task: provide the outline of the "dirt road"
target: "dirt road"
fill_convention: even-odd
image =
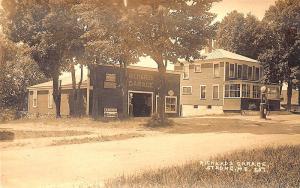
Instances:
[[[95,184],[100,185],[103,180],[114,177],[118,175],[134,173],[151,168],[158,168],[173,165],[179,165],[192,160],[202,159],[204,160],[214,155],[220,154],[239,149],[247,149],[253,147],[258,147],[267,145],[290,144],[300,144],[300,134],[276,134],[258,135],[246,133],[208,133],[186,134],[170,134],[162,133],[149,136],[118,141],[114,141],[97,143],[90,143],[75,145],[53,146],[49,147],[16,149],[1,151],[1,181],[2,187],[8,188],[61,187],[83,187]]]

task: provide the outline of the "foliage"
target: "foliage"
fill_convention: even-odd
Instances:
[[[30,54],[30,50],[28,46],[22,43],[16,44],[2,36],[0,36],[0,47],[3,54],[3,58],[0,64],[0,108],[6,109],[7,108],[18,110],[25,110],[27,105],[26,101],[28,92],[27,91],[27,87],[40,83],[46,80],[45,76],[39,69],[36,63],[31,59]]]
[[[159,1],[146,1],[136,0],[133,5],[129,5],[128,17],[130,21],[128,24],[132,30],[131,34],[131,38],[136,46],[139,56],[149,56],[157,63],[160,79],[161,81],[157,90],[159,94],[159,100],[158,115],[163,123],[166,119],[164,110],[166,90],[166,83],[165,76],[168,63],[177,63],[179,58],[190,62],[200,57],[199,51],[206,45],[208,37],[210,38],[215,28],[212,22],[215,17],[215,15],[209,12],[213,2],[217,2],[217,0],[175,0],[167,1],[163,0]]]
[[[259,53],[261,53],[264,48],[264,40],[261,36],[263,31],[263,26],[257,18],[253,15],[249,14],[245,17],[244,14],[240,13],[235,10],[228,14],[222,21],[219,25],[217,32],[216,38],[218,47],[250,58],[257,59]]]
[[[287,110],[290,110],[293,84],[293,79],[297,79],[297,75],[300,69],[300,26],[299,22],[300,14],[300,3],[296,0],[278,0],[274,6],[271,6],[264,16],[263,23],[266,29],[264,35],[266,39],[270,39],[266,42],[268,42],[267,50],[259,56],[259,60],[262,64],[266,70],[265,74],[265,78],[266,82],[273,83],[284,83],[284,82],[288,83],[288,101]]]

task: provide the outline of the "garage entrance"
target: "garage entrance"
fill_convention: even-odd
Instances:
[[[140,92],[133,91],[129,92],[129,114],[134,117],[149,117],[152,115],[153,107],[153,93],[147,92]]]

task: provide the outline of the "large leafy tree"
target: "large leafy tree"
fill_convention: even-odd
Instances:
[[[45,76],[39,69],[36,63],[31,59],[30,54],[30,48],[26,45],[22,43],[16,44],[9,40],[4,36],[0,35],[0,96],[0,109],[4,108],[8,108],[16,110],[22,110],[26,109],[27,103],[26,101],[27,97],[27,88],[31,85],[40,83],[46,80]]]
[[[160,85],[158,89],[159,95],[158,110],[159,120],[163,125],[166,119],[165,114],[165,97],[167,92],[166,89],[166,72],[168,63],[177,63],[179,59],[184,59],[189,62],[200,57],[199,52],[206,44],[208,40],[211,36],[215,28],[212,22],[215,17],[215,15],[209,12],[212,4],[218,0],[168,0],[145,1],[139,0],[129,0],[128,5],[130,10],[128,14],[131,21],[129,24],[132,29],[131,38],[134,40],[140,56],[149,56],[157,63],[160,80]]]
[[[94,71],[96,70],[98,65],[105,64],[110,64],[118,66],[121,74],[120,85],[123,98],[123,113],[122,118],[126,118],[128,114],[127,107],[128,96],[127,81],[127,67],[130,63],[134,63],[138,61],[138,55],[136,52],[135,46],[130,39],[130,33],[131,31],[126,9],[123,1],[117,1],[89,0],[80,2],[79,4],[73,7],[73,11],[78,15],[80,24],[85,28],[85,32],[81,37],[81,41],[84,46],[84,53],[83,58],[85,63],[89,66],[94,83],[96,83],[97,75]],[[94,84],[93,89],[93,102],[92,115],[95,120],[100,116],[99,112],[103,109],[98,109],[99,105],[99,95],[101,95],[101,88],[98,84]]]
[[[33,58],[38,64],[41,71],[49,78],[53,79],[53,96],[56,108],[56,116],[60,118],[60,103],[61,97],[59,79],[60,72],[70,67],[65,60],[73,40],[75,40],[79,35],[76,29],[76,20],[71,13],[71,8],[76,2],[76,0],[63,1],[55,0],[50,1],[46,0],[26,0],[22,1],[8,0],[3,0],[2,4],[6,12],[6,16],[9,21],[4,30],[11,40],[15,42],[21,41],[29,45],[32,51],[31,54]]]
[[[229,13],[222,21],[219,25],[217,32],[216,38],[218,46],[219,47],[229,51],[249,57],[255,59],[257,59],[258,56],[264,49],[265,44],[264,43],[265,40],[261,37],[263,29],[263,25],[261,23],[254,15],[247,14],[245,18],[244,14],[240,13],[235,10]]]
[[[268,43],[267,50],[259,56],[259,60],[268,71],[266,73],[266,80],[269,82],[278,82],[282,84],[284,82],[288,83],[287,100],[287,110],[290,111],[291,107],[291,101],[293,84],[293,80],[296,80],[300,67],[300,5],[298,0],[278,0],[275,5],[270,7],[267,11],[263,19],[263,22],[266,28],[265,33],[266,39],[273,39],[267,41]]]

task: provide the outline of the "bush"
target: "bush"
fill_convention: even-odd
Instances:
[[[151,119],[147,121],[146,126],[149,127],[161,127],[170,126],[174,125],[174,121],[169,119],[166,119],[163,123],[161,120],[158,115],[159,114],[156,114],[152,115]]]
[[[16,110],[10,109],[1,109],[0,112],[0,122],[4,122],[16,119],[17,115],[16,117],[17,114]]]
[[[257,108],[256,104],[252,103],[250,103],[248,109],[251,110],[256,110]]]

